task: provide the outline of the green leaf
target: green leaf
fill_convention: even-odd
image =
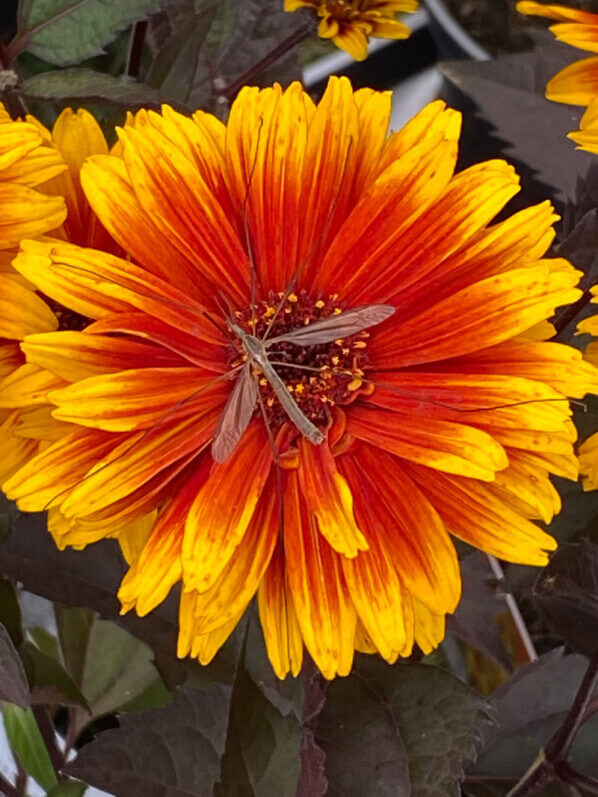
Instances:
[[[159,11],[166,0],[78,0],[22,0],[19,10],[19,35],[27,35],[27,49],[38,57],[58,66],[69,66],[103,53],[106,45],[131,24]]]
[[[160,679],[153,662],[153,654],[149,647],[113,623],[99,619],[89,610],[56,607],[56,619],[63,656],[68,672],[87,700],[93,718],[112,712],[138,697]]]
[[[78,781],[69,780],[60,783],[55,786],[47,793],[46,797],[83,797],[87,789],[87,785]]]
[[[108,103],[133,109],[143,106],[159,107],[165,100],[164,95],[152,88],[135,80],[124,77],[120,78],[85,68],[68,69],[41,73],[23,82],[23,90],[26,96],[34,100]]]
[[[7,701],[23,708],[29,707],[30,700],[29,687],[23,664],[6,628],[0,623],[0,700]]]
[[[299,778],[301,761],[300,752],[302,729],[293,713],[285,716],[269,701],[242,667],[235,683],[226,753],[222,765],[222,779],[216,792],[217,797],[227,797],[232,794],[247,791],[258,797],[295,797]]]
[[[40,650],[31,643],[25,641],[20,650],[32,692],[31,700],[32,704],[49,704],[56,703],[68,706],[78,706],[90,710],[84,696],[60,662]]]
[[[479,736],[478,728],[488,709],[487,703],[464,684],[443,670],[432,666],[401,664],[390,666],[372,657],[359,657],[354,676],[330,683],[316,730],[316,739],[326,754],[326,775],[330,784],[330,794],[360,797],[365,794],[408,794],[416,797],[458,797],[464,763],[474,758]]]
[[[130,713],[144,711],[155,708],[160,708],[169,704],[173,698],[172,692],[167,689],[160,677],[152,683],[142,692],[134,697],[129,701],[119,706],[119,711],[123,713]]]
[[[60,651],[58,641],[55,635],[40,626],[27,627],[27,633],[34,643],[37,648],[47,655],[57,660],[60,660]]]
[[[27,773],[36,780],[38,784],[48,791],[58,782],[49,756],[31,709],[23,710],[16,705],[5,704],[2,710],[6,732],[11,749]]]

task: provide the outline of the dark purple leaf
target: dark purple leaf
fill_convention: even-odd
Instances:
[[[561,203],[574,192],[577,178],[584,175],[593,161],[593,155],[576,150],[573,142],[566,138],[567,133],[578,128],[582,109],[547,101],[544,96],[546,82],[560,69],[578,58],[578,54],[571,48],[563,48],[548,33],[535,35],[537,46],[533,52],[508,54],[486,62],[460,61],[441,64],[441,70],[449,82],[449,90],[454,87],[477,109],[477,114],[483,121],[481,126],[470,112],[465,119],[463,144],[468,162],[495,156],[501,151],[523,172],[526,198],[540,201],[554,194]],[[449,94],[450,102],[461,104],[458,96]],[[488,124],[493,132],[489,136]]]
[[[303,730],[300,752],[301,758],[301,771],[296,793],[296,797],[324,797],[328,789],[328,783],[325,773],[325,765],[326,755],[315,739],[314,733],[309,727]]]
[[[120,717],[120,728],[104,731],[93,741],[82,748],[76,760],[65,767],[66,773],[119,797],[138,795],[145,797],[206,797],[211,794],[220,773],[220,760],[224,752],[232,687],[225,684],[214,684],[206,689],[187,687],[179,689],[172,704],[163,708]]]
[[[30,698],[28,682],[24,668],[18,653],[4,625],[0,624],[0,700],[16,704],[24,709],[29,706]]]
[[[579,543],[572,543],[561,546],[538,578],[534,587],[534,598],[536,603],[548,624],[564,639],[571,648],[590,657],[598,646],[598,545],[585,540]]]
[[[587,667],[587,658],[577,654],[567,655],[557,649],[522,667],[505,684],[495,691],[491,698],[497,722],[483,726],[483,746],[475,765],[468,770],[468,774],[491,779],[497,777],[519,779],[536,758],[543,746],[561,724],[574,699]],[[598,763],[595,752],[598,741],[598,717],[588,721],[577,736],[572,749],[572,763],[587,774],[594,774]]]
[[[360,796],[367,794],[386,796],[402,794],[420,797],[458,797],[464,763],[474,758],[479,738],[478,726],[488,710],[486,702],[465,685],[443,670],[427,665],[400,664],[389,666],[371,657],[360,657],[354,676],[331,683],[327,690],[326,701],[318,722],[316,738],[326,755],[326,776],[330,784],[329,795]]]

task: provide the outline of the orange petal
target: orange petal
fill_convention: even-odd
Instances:
[[[452,177],[457,155],[457,142],[443,141],[440,132],[436,138],[426,139],[386,169],[360,198],[354,210],[348,216],[327,253],[316,277],[316,285],[320,290],[332,292],[343,274],[343,295],[351,299],[360,294],[366,276],[374,272],[385,274],[389,262],[394,260],[405,232],[439,196]],[[347,275],[346,270],[347,261],[354,264]]]
[[[368,55],[368,37],[362,30],[355,25],[348,24],[342,26],[338,33],[333,39],[334,44],[339,48],[347,52],[357,61],[362,61],[366,59]]]
[[[317,519],[317,527],[334,550],[348,557],[356,557],[359,551],[367,550],[368,545],[362,533],[356,524],[353,511],[353,497],[345,480],[338,471],[327,441],[317,446],[302,438],[299,442],[300,457],[298,474],[300,487],[310,511]]]
[[[343,571],[351,597],[363,626],[378,652],[389,662],[394,662],[406,643],[406,636],[401,585],[397,571],[380,534],[371,533],[372,529],[365,516],[371,511],[364,492],[358,485],[355,494],[355,509],[361,527],[370,531],[367,536],[368,550],[360,553],[355,559],[341,559]]]
[[[21,252],[15,261],[15,268],[40,289],[65,306],[76,310],[85,316],[98,318],[113,312],[122,312],[138,309],[192,335],[203,336],[209,341],[222,343],[222,336],[205,317],[205,309],[181,291],[136,265],[107,253],[63,243],[43,243],[28,241],[23,243]],[[84,303],[79,303],[80,296]]]
[[[356,199],[353,187],[354,175],[362,153],[368,147],[369,139],[359,140],[359,111],[349,79],[343,78],[331,78],[324,94],[310,120],[307,145],[305,154],[301,193],[303,210],[298,263],[301,267],[299,286],[313,286],[314,277],[319,271],[323,253],[326,251]]]
[[[432,505],[417,486],[408,476],[407,466],[402,466],[397,459],[369,446],[361,446],[356,453],[340,457],[340,463],[353,491],[361,493],[360,506],[370,508],[360,514],[368,540],[375,536],[393,564],[400,579],[411,593],[434,612],[445,613],[454,611],[460,596],[461,585],[459,567],[455,551],[442,522]]]
[[[189,293],[207,303],[211,293],[209,283],[177,247],[168,235],[164,235],[156,226],[152,218],[141,206],[134,191],[125,165],[121,158],[109,156],[96,156],[87,161],[81,170],[81,183],[90,204],[112,237],[121,244],[124,250],[131,253],[135,261],[141,264],[150,272],[170,281]]]
[[[440,643],[444,639],[445,633],[445,615],[432,612],[423,604],[413,598],[414,630],[414,640],[425,655],[429,655]]]
[[[354,406],[348,415],[347,431],[356,437],[404,459],[423,464],[434,469],[489,481],[493,480],[497,471],[507,467],[508,459],[501,445],[486,432],[464,424],[434,419],[428,413],[420,414],[391,412],[365,406]]]
[[[598,95],[598,56],[593,56],[573,63],[562,70],[549,81],[546,88],[546,97],[550,100],[570,104],[588,106]]]
[[[68,490],[76,485],[93,465],[122,439],[122,436],[115,436],[100,432],[84,430],[71,433],[46,448],[30,460],[15,475],[2,485],[2,489],[11,499],[16,501],[23,511],[42,511],[50,506],[60,504]]]
[[[598,23],[598,14],[596,14],[567,6],[556,4],[550,4],[534,2],[531,0],[520,0],[516,6],[517,11],[526,15],[533,15],[562,21],[566,21],[570,20],[588,24],[594,24]]]
[[[274,290],[284,290],[299,264],[301,232],[296,221],[304,212],[305,206],[301,193],[303,186],[302,176],[305,162],[309,121],[314,113],[313,104],[305,95],[301,84],[294,83],[283,93],[279,86],[263,90],[246,87],[240,92],[231,109],[226,138],[228,177],[235,200],[240,233],[243,241],[247,237],[255,267],[258,271],[263,284]]]
[[[547,560],[547,552],[554,549],[556,541],[539,527],[508,506],[478,481],[436,473],[430,473],[418,465],[409,466],[409,473],[438,512],[450,533],[475,547],[507,561],[523,564],[543,566]]]
[[[203,592],[211,587],[227,565],[246,532],[267,480],[272,461],[272,452],[263,422],[252,422],[243,436],[237,448],[226,463],[214,466],[209,478],[197,496],[191,508],[187,519],[183,549],[183,563],[185,590]]]
[[[130,312],[105,316],[85,329],[85,333],[97,334],[106,333],[121,333],[143,338],[157,344],[161,348],[155,349],[165,355],[164,348],[179,355],[189,362],[211,371],[222,373],[229,370],[225,348],[205,339],[205,335],[193,335],[175,328],[156,316],[151,316],[141,312]]]
[[[204,275],[213,287],[223,290],[236,305],[246,303],[249,280],[249,263],[238,236],[207,180],[183,151],[175,147],[160,128],[159,116],[140,112],[136,118],[135,128],[128,126],[118,131],[123,145],[123,157],[138,203],[151,218],[156,226],[196,268],[199,276]],[[173,195],[177,197],[176,203],[171,202]]]
[[[292,471],[289,475],[284,504],[285,512],[284,548],[288,583],[301,632],[306,646],[319,669],[326,678],[331,679],[337,675],[346,675],[350,672],[353,660],[356,614],[345,584],[340,559],[319,532],[315,523],[300,495],[297,476]]]
[[[564,395],[581,398],[587,393],[598,393],[597,372],[596,368],[582,358],[582,354],[571,346],[567,346],[559,343],[528,340],[521,338],[506,341],[496,346],[451,361],[450,365],[452,369],[475,374],[501,374],[514,376],[546,383]]]
[[[269,565],[278,537],[279,524],[276,480],[271,476],[264,490],[247,530],[228,565],[210,589],[205,592],[197,594],[194,612],[196,620],[196,633],[203,635],[210,632],[227,623],[245,611],[256,592],[264,574]]]
[[[11,339],[22,340],[25,336],[33,333],[46,332],[56,329],[58,325],[56,316],[44,301],[33,291],[23,285],[16,277],[0,276],[0,337]]]
[[[48,403],[47,395],[49,391],[64,386],[64,381],[48,371],[40,369],[37,365],[26,363],[13,371],[0,385],[0,407],[8,408],[23,407]]]
[[[182,485],[180,489],[161,513],[138,559],[125,576],[119,589],[118,596],[123,606],[123,613],[134,607],[139,616],[145,616],[165,599],[173,585],[182,578],[182,567],[181,556],[185,522],[189,509],[199,490],[207,478],[209,471],[209,465],[207,457],[203,465],[197,468],[186,483]]]
[[[61,331],[28,336],[22,347],[28,361],[48,370],[66,381],[74,382],[102,374],[116,373],[125,370],[140,368],[183,365],[184,361],[168,351],[160,347],[109,335],[89,334],[76,331]]]
[[[269,659],[277,676],[283,680],[290,673],[295,677],[300,673],[303,657],[303,641],[286,577],[284,553],[281,540],[279,540],[259,589],[258,596],[259,614]]]
[[[0,484],[11,477],[29,460],[34,457],[38,449],[38,444],[36,440],[25,439],[15,434],[20,418],[20,412],[16,409],[0,422],[0,438],[2,442],[2,458],[0,462]]]
[[[224,407],[229,387],[222,381],[195,368],[143,368],[89,377],[61,389],[50,392],[48,399],[57,406],[52,415],[59,420],[114,432],[148,429],[192,415],[199,419],[205,414]]]
[[[63,197],[53,197],[41,193],[26,186],[16,184],[0,183],[0,249],[6,249],[16,246],[23,239],[40,235],[60,226],[66,216],[66,206]]]
[[[60,508],[66,516],[85,516],[104,508],[124,497],[132,495],[136,490],[162,474],[167,475],[167,468],[172,464],[202,450],[210,439],[217,420],[217,412],[169,424],[165,423],[149,430],[125,435],[123,442],[118,445],[121,435],[112,435],[117,441],[106,457],[95,462],[83,479],[72,491]]]
[[[405,321],[399,312],[386,324],[383,332],[374,332],[370,343],[373,360],[401,367],[452,358],[500,343],[520,333],[552,315],[556,307],[576,301],[581,293],[574,287],[580,278],[578,272],[555,269],[545,265],[516,269],[480,281],[432,305]],[[455,318],[460,318],[460,323],[455,325]]]

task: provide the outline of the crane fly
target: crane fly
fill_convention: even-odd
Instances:
[[[218,423],[212,445],[212,456],[216,462],[223,463],[230,457],[240,440],[254,413],[259,394],[259,389],[255,373],[255,365],[269,383],[285,412],[303,436],[316,446],[325,441],[325,436],[318,427],[314,425],[299,407],[269,359],[268,350],[273,344],[290,343],[299,346],[308,346],[329,343],[339,338],[355,334],[390,318],[396,310],[392,305],[370,305],[352,309],[329,318],[319,319],[308,325],[268,339],[260,338],[246,332],[234,323],[229,322],[229,328],[240,341],[247,359],[239,375]]]

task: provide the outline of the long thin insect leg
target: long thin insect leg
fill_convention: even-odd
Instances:
[[[247,210],[250,191],[257,163],[264,120],[260,117],[255,151],[246,189],[242,207],[242,213],[243,227],[248,258],[250,266],[250,305],[252,313],[252,329],[255,329],[255,325],[257,321],[256,316],[257,285],[259,277],[256,260],[249,227]]]
[[[516,407],[539,403],[556,403],[567,402],[583,408],[584,413],[588,409],[587,404],[583,401],[567,398],[531,399],[491,406],[485,406],[468,409],[452,405],[448,403],[433,399],[425,398],[397,387],[361,376],[363,382],[388,390],[398,395],[457,412],[466,413],[483,412]],[[283,362],[270,360],[270,365],[313,372],[322,373],[324,369]],[[353,376],[350,371],[338,371],[340,375]]]
[[[413,399],[420,402],[440,407],[456,412],[467,414],[505,409],[534,404],[551,403],[560,403],[565,402],[578,404],[587,410],[587,405],[583,402],[565,397],[561,398],[530,399],[507,403],[489,406],[483,406],[470,409],[455,406],[448,403],[433,399],[423,397],[392,385],[387,384],[374,380],[361,377],[362,381],[375,386],[404,397]],[[291,365],[289,363],[289,367],[296,367]]]
[[[277,468],[280,468],[280,463],[279,454],[275,439],[267,417],[266,411],[261,394],[258,389],[257,395],[257,399],[265,426],[266,426],[267,433],[273,453],[274,458]]]
[[[221,325],[206,312],[205,311],[201,314],[213,325],[226,337],[230,339],[231,337],[230,331],[225,327]]]

